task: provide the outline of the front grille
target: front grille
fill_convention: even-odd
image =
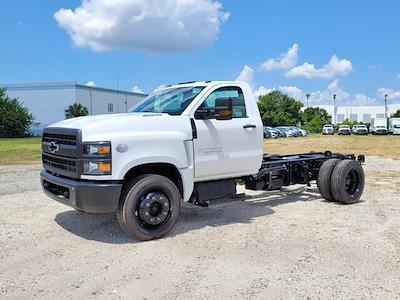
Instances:
[[[46,133],[43,133],[43,141],[50,142],[57,142],[61,144],[72,145],[76,145],[77,143],[77,137],[76,135],[66,134],[48,133],[44,132]]]
[[[51,156],[46,154],[42,154],[42,156],[43,164],[51,167],[54,168],[66,171],[75,173],[77,169],[76,166],[76,160],[62,158],[60,157]]]
[[[80,177],[82,170],[82,163],[80,159],[82,155],[81,131],[77,129],[63,128],[49,127],[44,129],[42,141],[42,148],[43,152],[42,155],[43,167],[47,170],[53,173],[69,177],[78,178]]]

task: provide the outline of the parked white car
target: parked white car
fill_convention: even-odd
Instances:
[[[334,135],[334,128],[332,124],[327,124],[323,126],[322,130],[322,134],[325,135]]]
[[[366,125],[360,124],[362,125],[354,125],[352,128],[352,130],[353,134],[358,135],[368,135],[368,129]]]
[[[340,125],[338,130],[338,134],[341,135],[351,135],[351,129],[349,125]]]
[[[386,135],[388,134],[387,123],[387,118],[375,118],[374,120],[373,118],[370,127],[370,132],[374,135]]]

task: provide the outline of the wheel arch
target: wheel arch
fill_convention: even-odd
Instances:
[[[160,162],[155,163],[148,163],[135,166],[130,169],[125,173],[124,178],[124,182],[127,182],[138,176],[148,174],[155,174],[163,176],[171,180],[177,187],[183,199],[184,196],[184,180],[182,175],[178,168],[174,165],[170,163]]]

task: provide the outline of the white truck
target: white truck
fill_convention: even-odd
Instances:
[[[388,134],[387,123],[387,118],[373,118],[370,127],[370,132],[374,135],[386,135]]]
[[[388,127],[389,134],[391,134],[400,135],[400,118],[390,118],[389,121],[389,129]]]
[[[120,114],[80,117],[59,122],[46,128],[43,133],[42,148],[43,170],[41,174],[41,181],[44,192],[50,197],[77,210],[89,213],[116,213],[121,227],[130,235],[140,240],[156,239],[166,235],[176,223],[183,201],[206,207],[216,199],[223,199],[236,196],[236,184],[243,184],[249,190],[274,190],[293,184],[309,184],[316,179],[323,198],[348,204],[357,202],[363,193],[364,175],[361,164],[365,159],[363,155],[341,154],[315,152],[295,155],[263,155],[263,126],[253,92],[247,84],[240,82],[208,82],[183,83],[154,92],[127,113]]]

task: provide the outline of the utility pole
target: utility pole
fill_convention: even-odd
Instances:
[[[389,117],[387,115],[387,100],[388,94],[386,94],[384,95],[385,107],[385,118]]]
[[[333,109],[333,125],[337,124],[336,123],[336,94],[333,94],[333,104],[334,102]]]
[[[308,92],[306,95],[307,100],[306,105],[307,109],[309,105],[309,99],[310,95]]]

